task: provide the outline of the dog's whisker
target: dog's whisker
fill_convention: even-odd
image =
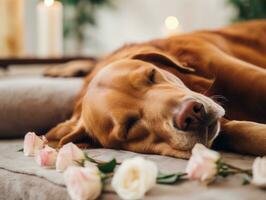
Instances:
[[[214,100],[219,100],[228,101],[228,100],[225,96],[219,95],[213,95],[208,98],[210,98]]]
[[[214,96],[209,96],[209,98],[210,98],[218,104],[222,106],[224,106],[227,101],[228,103],[228,99],[225,97],[221,95],[212,95]]]
[[[206,147],[208,144],[208,128],[206,128],[206,131],[205,142]]]

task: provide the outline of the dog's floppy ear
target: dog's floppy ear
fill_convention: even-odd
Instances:
[[[134,59],[142,60],[143,61],[152,63],[159,67],[162,66],[171,67],[176,69],[181,72],[186,73],[191,73],[195,72],[195,69],[185,66],[178,61],[174,58],[173,57],[160,52],[143,52],[145,53],[140,53],[132,56],[131,58]]]
[[[90,148],[98,146],[98,143],[97,146],[93,139],[91,139],[88,135],[81,120],[72,118],[72,119],[66,121],[59,124],[55,127],[52,129],[45,135],[49,142],[49,146],[60,148],[64,145],[70,142],[76,143],[79,147],[84,148]]]

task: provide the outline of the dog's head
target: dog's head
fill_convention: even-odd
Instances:
[[[97,74],[90,83],[86,94],[83,100],[82,119],[87,132],[102,145],[109,148],[117,148],[140,152],[165,154],[172,155],[168,151],[169,149],[178,150],[178,152],[189,152],[196,143],[202,143],[209,146],[217,135],[220,128],[219,120],[224,114],[224,109],[209,98],[201,94],[194,92],[187,88],[179,78],[157,66],[161,64],[169,65],[185,73],[193,71],[191,68],[183,67],[176,61],[163,54],[152,53],[137,55],[130,59],[126,59],[114,62],[101,70]],[[180,155],[172,154],[177,157]],[[165,151],[161,147],[166,148]]]

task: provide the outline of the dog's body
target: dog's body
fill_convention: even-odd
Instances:
[[[139,44],[125,46],[93,65],[88,63],[81,67],[70,67],[48,70],[46,75],[59,76],[66,73],[68,77],[80,71],[88,73],[84,86],[78,98],[72,119],[58,125],[47,134],[48,139],[60,140],[60,146],[70,141],[81,142],[88,138],[91,145],[113,148],[118,148],[140,152],[161,154],[179,157],[188,157],[191,149],[196,142],[211,144],[219,129],[217,120],[221,121],[221,133],[214,143],[221,148],[249,154],[260,155],[266,154],[266,35],[266,21],[261,20],[233,25],[217,31],[202,31]],[[224,118],[220,119],[224,113],[221,107],[201,94],[209,96],[218,95],[225,97],[224,105],[226,112]],[[164,128],[166,122],[178,130],[173,137],[171,129]],[[121,127],[126,117],[130,123],[126,129]],[[166,121],[171,118],[174,123]],[[168,72],[176,76],[172,77]],[[134,124],[134,130],[130,130]],[[200,135],[204,132],[204,136]]]

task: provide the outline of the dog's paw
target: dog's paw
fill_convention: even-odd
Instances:
[[[55,77],[81,77],[85,76],[91,72],[95,65],[95,61],[85,60],[79,60],[75,61],[71,61],[67,63],[54,66],[46,68],[43,73],[44,76]]]

